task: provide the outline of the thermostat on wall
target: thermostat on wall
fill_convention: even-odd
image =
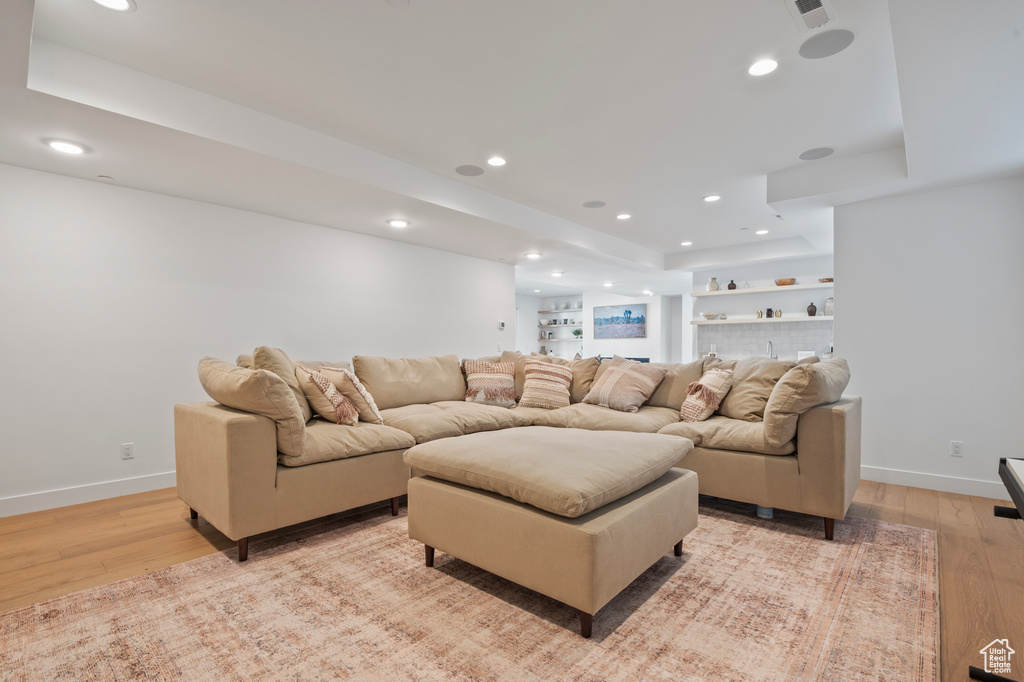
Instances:
[[[504,331],[505,327],[505,322],[503,321],[498,321],[497,323],[497,327],[499,331]]]

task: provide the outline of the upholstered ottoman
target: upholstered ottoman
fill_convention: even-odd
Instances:
[[[655,434],[593,431],[542,427],[530,427],[437,440],[407,450],[405,460],[418,476],[409,481],[408,521],[410,538],[425,543],[426,565],[432,567],[435,548],[573,607],[579,611],[582,636],[590,637],[594,614],[674,546],[676,556],[681,556],[683,538],[697,526],[697,476],[692,472],[671,468],[694,446],[688,439]]]

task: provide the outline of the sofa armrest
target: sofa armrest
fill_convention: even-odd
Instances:
[[[797,432],[797,453],[800,482],[801,511],[834,519],[843,519],[851,503],[860,481],[861,451],[861,397],[845,396],[836,402],[812,408],[799,417]]]
[[[273,419],[237,410],[215,403],[175,404],[174,412],[177,489],[179,498],[232,540],[238,540],[273,526],[276,516],[276,493],[277,457],[276,426]]]

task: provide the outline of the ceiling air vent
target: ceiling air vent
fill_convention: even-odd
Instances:
[[[837,15],[830,0],[785,0],[788,8],[801,31],[805,32],[823,26],[831,20],[835,20]]]

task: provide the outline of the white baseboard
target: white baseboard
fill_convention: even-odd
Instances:
[[[959,478],[933,474],[867,466],[861,465],[861,478],[865,480],[967,495],[1003,500],[1008,500],[1008,495],[1006,489],[1002,482]]]
[[[3,498],[0,498],[0,517],[10,516],[100,500],[114,497],[176,486],[176,471],[162,473],[40,492]]]

